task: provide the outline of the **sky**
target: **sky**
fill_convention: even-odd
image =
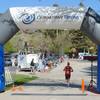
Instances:
[[[26,7],[27,6],[28,7],[33,6],[31,7],[38,6],[51,6],[56,3],[57,4],[64,7],[66,6],[67,7],[77,7],[80,2],[80,0],[0,0],[0,13],[4,13],[8,8],[13,7]],[[100,12],[100,0],[83,0],[84,5],[87,7],[92,7],[96,12]]]

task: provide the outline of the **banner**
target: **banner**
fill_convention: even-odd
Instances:
[[[85,9],[79,8],[68,8],[64,7],[66,8],[56,7],[13,7],[15,8],[10,8],[10,12],[12,17],[16,24],[19,28],[20,29],[25,32],[29,32],[33,31],[37,29],[80,29],[81,24],[85,13]]]
[[[100,15],[99,15],[92,9],[90,7],[86,13],[81,26],[81,31],[82,31],[88,35],[92,40],[93,41],[97,44],[100,45]]]

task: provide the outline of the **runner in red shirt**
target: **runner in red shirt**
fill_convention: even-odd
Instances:
[[[64,66],[66,67],[62,70],[65,71],[65,79],[67,82],[68,87],[70,83],[71,72],[73,72],[72,66],[71,68],[69,61],[67,64],[67,66]]]

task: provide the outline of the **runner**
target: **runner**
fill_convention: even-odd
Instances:
[[[67,64],[67,66],[64,66],[66,67],[62,70],[65,71],[65,79],[67,83],[68,87],[70,84],[71,72],[73,72],[72,66],[71,68],[69,61]]]

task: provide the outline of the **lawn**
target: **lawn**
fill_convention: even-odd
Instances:
[[[26,75],[18,74],[14,74],[13,77],[14,81],[14,85],[19,86],[17,85],[21,85],[27,82],[37,79],[39,77]],[[6,90],[10,89],[11,88],[13,84],[8,85],[6,86]]]

